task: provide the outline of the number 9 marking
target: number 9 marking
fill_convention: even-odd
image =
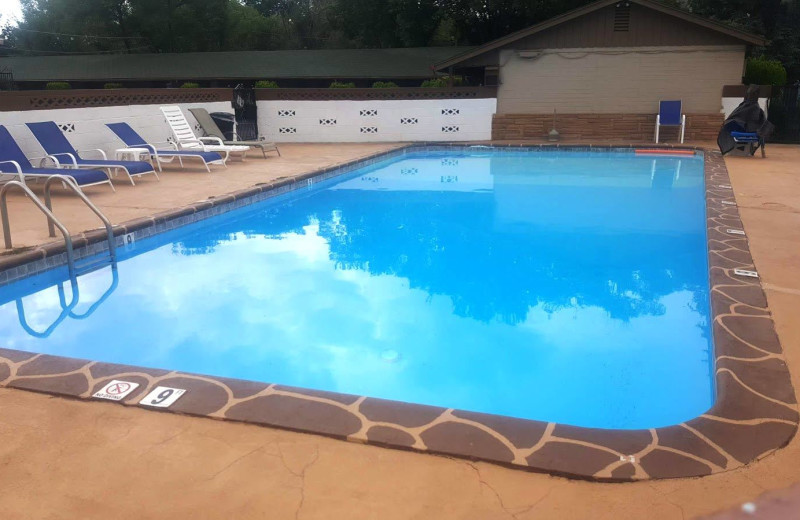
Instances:
[[[158,394],[158,396],[151,401],[151,404],[156,405],[162,403],[174,393],[174,389],[167,389]]]

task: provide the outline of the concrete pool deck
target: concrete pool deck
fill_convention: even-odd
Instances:
[[[754,498],[763,489],[777,489],[793,483],[800,454],[796,439],[786,448],[749,467],[705,478],[628,484],[599,484],[573,481],[505,469],[496,466],[348,444],[322,438],[249,426],[167,415],[97,403],[84,403],[4,389],[0,393],[2,483],[11,516],[40,517],[63,512],[65,516],[153,516],[155,506],[159,515],[261,517],[266,509],[275,517],[293,517],[301,505],[300,518],[394,518],[526,518],[560,516],[568,518],[603,517],[691,517]],[[755,261],[766,287],[768,299],[797,388],[799,327],[788,321],[800,304],[797,264],[800,194],[792,167],[800,157],[798,148],[771,146],[769,159],[732,157],[726,160]],[[228,500],[207,500],[217,493]],[[129,480],[113,481],[120,473]]]

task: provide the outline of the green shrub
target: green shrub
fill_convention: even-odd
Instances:
[[[351,82],[345,82],[333,81],[329,86],[329,88],[355,88],[355,83]]]
[[[270,80],[260,80],[255,82],[255,88],[279,88],[277,82]]]
[[[372,84],[372,88],[398,88],[398,86],[396,83],[392,82],[377,81]]]
[[[124,87],[121,83],[109,82],[110,83],[105,83],[103,86],[104,89],[120,89]]]
[[[421,85],[422,88],[448,88],[450,85],[450,76],[443,76],[424,81]],[[460,76],[453,76],[452,79],[453,86],[462,86],[464,83],[464,78]]]
[[[192,82],[185,82],[179,87],[182,88],[200,88],[200,86],[198,83]]]
[[[779,60],[771,60],[763,56],[762,57],[750,58],[747,60],[746,69],[744,80],[746,84],[781,86],[786,85],[787,75],[786,70]]]
[[[48,82],[45,87],[46,90],[67,90],[71,89],[71,85],[67,82],[55,81],[57,82]]]

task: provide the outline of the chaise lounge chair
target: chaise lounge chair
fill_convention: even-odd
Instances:
[[[224,154],[223,159],[226,162],[230,153],[240,153],[243,161],[247,152],[250,148],[249,146],[229,145],[225,145],[221,139],[217,137],[203,137],[197,138],[179,106],[162,106],[161,110],[165,117],[170,127],[178,145],[179,149],[188,150],[200,150],[206,152],[218,152]]]
[[[69,177],[80,187],[85,187],[107,183],[114,192],[114,187],[106,173],[101,170],[84,170],[49,168],[35,168],[17,144],[6,128],[0,124],[0,173],[17,175],[24,185],[26,178],[49,178],[53,176]]]
[[[675,126],[680,127],[680,143],[684,143],[684,139],[686,120],[685,114],[682,114],[682,101],[676,100],[674,101],[660,101],[659,110],[656,121],[655,130],[655,142],[658,143],[660,135],[660,126]]]
[[[213,164],[226,165],[221,154],[216,152],[206,152],[199,150],[194,150],[158,149],[152,144],[148,143],[135,131],[126,123],[111,123],[105,125],[121,140],[130,148],[142,148],[147,149],[161,172],[161,162],[170,162],[177,158],[183,168],[183,158],[193,158],[200,159],[209,173],[211,171],[208,165]]]
[[[133,186],[134,184],[133,177],[152,173],[159,179],[152,164],[142,161],[132,161],[108,160],[104,151],[100,149],[86,150],[97,152],[101,155],[103,159],[85,159],[79,156],[80,152],[73,147],[56,124],[51,121],[46,122],[30,123],[26,124],[50,158],[59,166],[64,165],[69,168],[84,169],[100,168],[110,170],[121,170],[125,172]]]
[[[267,158],[266,151],[276,151],[280,157],[280,151],[275,143],[266,141],[266,138],[260,137],[256,140],[238,140],[238,136],[234,133],[234,141],[225,140],[224,134],[205,108],[190,108],[189,110],[193,115],[207,136],[219,138],[225,145],[243,145],[261,149],[264,158]]]

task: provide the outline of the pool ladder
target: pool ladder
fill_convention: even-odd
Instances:
[[[41,201],[24,182],[14,180],[6,182],[0,190],[0,215],[4,235],[5,249],[12,249],[10,225],[7,204],[7,193],[13,187],[19,187],[41,212],[47,217],[49,234],[50,237],[56,237],[55,228],[57,227],[63,236],[65,241],[67,260],[70,275],[74,275],[75,263],[72,239],[68,231],[61,221],[53,214],[52,207],[51,189],[53,184],[58,182],[78,196],[91,211],[97,215],[104,225],[107,233],[108,247],[111,261],[116,262],[116,248],[112,225],[108,219],[88,198],[71,178],[58,175],[53,175],[45,181],[44,187],[45,203]]]
[[[74,310],[79,303],[80,297],[78,278],[76,274],[70,273],[69,280],[71,296],[70,302],[67,304],[64,286],[64,281],[58,282],[57,287],[61,309],[59,316],[44,331],[37,331],[28,323],[25,313],[23,295],[16,299],[16,306],[20,325],[30,335],[37,338],[47,338],[67,318],[82,320],[87,318],[94,313],[101,304],[112,294],[119,284],[119,278],[116,261],[109,259],[100,264],[96,264],[89,270],[99,270],[106,266],[110,267],[111,283],[102,296],[85,311],[79,314]]]

